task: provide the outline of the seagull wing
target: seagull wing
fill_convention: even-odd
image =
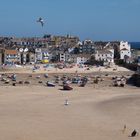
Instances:
[[[40,22],[43,28],[44,25],[44,22],[42,18],[41,17],[36,21],[39,22]]]
[[[39,20],[40,21],[44,20],[40,17]]]
[[[40,22],[43,28],[44,24],[44,20],[42,19],[41,18]]]

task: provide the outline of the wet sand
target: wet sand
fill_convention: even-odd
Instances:
[[[109,140],[124,140],[133,139],[138,140],[139,136],[134,138],[128,137],[128,136],[135,127],[140,133],[140,88],[130,87],[121,88],[119,87],[107,87],[97,88],[88,86],[83,88],[78,87],[74,87],[73,91],[66,91],[60,90],[60,87],[50,88],[42,86],[35,86],[32,85],[28,86],[1,86],[0,89],[0,139],[3,140],[68,140]],[[125,133],[122,133],[122,130],[125,123],[127,128]],[[69,106],[65,106],[64,103],[67,98],[69,102]]]

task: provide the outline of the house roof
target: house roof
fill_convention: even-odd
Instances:
[[[98,54],[114,54],[109,50],[98,50]]]
[[[5,54],[17,54],[19,52],[16,50],[5,50]]]
[[[124,50],[128,51],[128,49],[124,48],[119,51],[126,51]]]
[[[72,56],[76,58],[79,57],[90,58],[91,56],[91,54],[73,54]]]

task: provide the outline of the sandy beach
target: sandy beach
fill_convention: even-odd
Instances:
[[[75,67],[69,70],[67,69],[57,69],[53,68],[45,70],[42,68],[33,72],[31,70],[23,69],[13,71],[9,70],[5,71],[1,71],[1,76],[6,77],[11,81],[7,84],[1,78],[0,85],[0,126],[0,139],[5,140],[47,140],[45,139],[52,140],[94,140],[92,139],[99,140],[122,140],[133,139],[129,136],[134,129],[140,132],[140,107],[140,99],[139,88],[134,87],[129,85],[125,85],[125,87],[113,87],[112,82],[112,77],[117,76],[122,76],[129,77],[134,73],[124,68],[118,67],[117,71],[113,71],[113,69],[105,69],[104,67],[94,68],[90,68],[90,70],[82,69]],[[68,77],[73,77],[78,74],[89,77],[90,79],[85,87],[80,87],[76,84],[72,84],[73,90],[71,91],[66,91],[62,90],[61,84],[57,83],[55,87],[49,87],[45,86],[46,81],[54,81],[56,75],[62,77],[65,75]],[[16,86],[13,86],[14,81],[8,78],[13,73],[16,73],[17,78],[16,81]],[[93,83],[93,78],[99,75],[103,80],[97,84]],[[19,81],[30,81],[30,84],[19,84]],[[44,77],[44,73],[48,73],[48,78]],[[126,130],[123,134],[123,128],[126,124]],[[68,106],[64,105],[66,100],[68,100]],[[134,138],[139,140],[139,137]]]
[[[15,86],[17,87],[9,86],[2,86],[0,92],[0,139],[3,140],[54,140],[94,140],[123,140],[134,139],[129,136],[134,128],[140,132],[140,99],[139,88],[131,87],[127,87],[123,88],[119,87],[106,87],[102,88],[88,87],[80,88],[82,87],[76,87],[71,91],[64,91],[58,86],[52,88],[41,86],[29,86]],[[69,102],[69,105],[65,107],[64,103],[67,98]],[[121,132],[125,124],[126,125],[126,129],[125,133]],[[139,139],[139,136],[134,138],[136,140]]]

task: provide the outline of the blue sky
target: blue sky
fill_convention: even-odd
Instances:
[[[140,0],[0,0],[0,36],[7,36],[28,37],[43,36],[44,34],[63,35],[70,34],[79,36],[81,40],[86,39],[91,39],[96,41],[99,40],[119,40],[136,41],[140,41]],[[41,16],[45,21],[45,26],[42,28],[36,21]]]

